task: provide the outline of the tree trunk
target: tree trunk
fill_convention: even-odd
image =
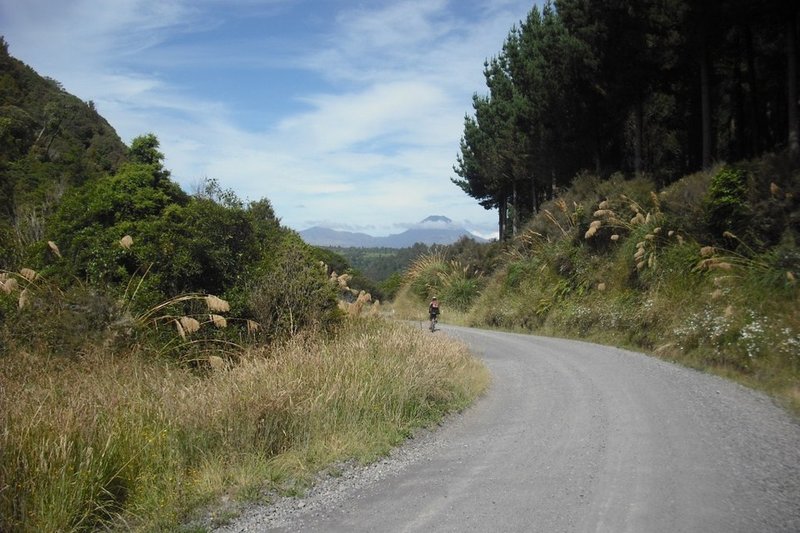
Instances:
[[[642,97],[639,97],[635,105],[634,115],[634,130],[634,172],[636,176],[641,175],[643,166],[642,164],[643,158],[642,154],[643,150],[643,124],[644,120],[643,113],[644,115]]]
[[[711,121],[710,82],[710,68],[706,41],[704,36],[701,42],[700,59],[701,102],[702,130],[702,168],[707,170],[711,165]]]
[[[498,209],[498,240],[501,241],[505,240],[506,236],[506,228],[507,206],[507,200],[504,194],[500,198]]]
[[[512,236],[516,236],[518,232],[519,220],[519,211],[518,206],[517,187],[516,180],[512,180]]]
[[[787,17],[787,56],[788,66],[787,70],[788,116],[788,145],[790,152],[794,155],[800,155],[800,125],[798,122],[798,99],[797,64],[798,60],[797,49],[797,36],[798,14],[800,10],[795,4],[793,13],[791,17]]]
[[[763,145],[761,131],[762,113],[759,112],[760,105],[756,70],[755,55],[753,44],[753,33],[749,24],[744,26],[745,47],[745,51],[747,63],[747,80],[750,87],[749,111],[748,115],[752,121],[751,128],[752,133],[748,145],[748,156],[758,155],[762,153]]]

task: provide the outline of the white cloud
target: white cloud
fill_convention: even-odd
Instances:
[[[470,112],[472,92],[483,91],[482,62],[499,50],[510,27],[525,15],[531,3],[521,0],[494,0],[486,3],[435,0],[368,3],[336,2],[336,13],[322,33],[295,36],[277,34],[280,28],[231,36],[224,42],[211,40],[231,17],[256,18],[264,25],[292,10],[302,14],[318,6],[330,10],[333,4],[284,0],[262,1],[116,0],[111,4],[104,0],[0,0],[0,31],[7,39],[11,52],[43,74],[61,81],[67,90],[95,103],[127,143],[136,135],[152,131],[159,137],[168,167],[185,188],[203,177],[214,177],[246,199],[269,198],[286,224],[299,229],[316,220],[338,220],[340,227],[368,227],[385,234],[396,222],[414,222],[432,214],[443,214],[460,223],[470,220],[472,231],[490,233],[494,229],[495,215],[484,210],[450,182],[465,112]],[[261,128],[238,123],[234,116],[247,112],[238,101],[204,91],[204,79],[215,81],[220,69],[234,66],[275,82],[300,70],[310,82],[285,103],[253,100],[248,105],[270,106],[278,120]]]

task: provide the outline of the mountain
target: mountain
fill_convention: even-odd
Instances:
[[[323,227],[316,226],[300,232],[300,236],[309,244],[317,246],[340,247],[380,247],[379,238],[363,233],[359,233],[335,230]]]
[[[465,236],[480,242],[487,242],[487,240],[471,233],[448,218],[440,215],[434,215],[428,217],[400,233],[381,237],[377,237],[362,233],[342,231],[316,226],[299,232],[301,237],[309,244],[317,246],[333,247],[388,248],[408,248],[417,243],[422,243],[427,245],[438,244],[451,244]]]

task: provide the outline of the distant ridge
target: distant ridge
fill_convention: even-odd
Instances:
[[[447,217],[440,215],[432,215],[419,222],[401,233],[381,237],[377,237],[362,233],[335,230],[328,228],[317,226],[303,230],[299,232],[304,241],[313,246],[374,248],[378,247],[393,248],[406,248],[418,243],[429,245],[438,244],[451,244],[465,236],[479,242],[488,242],[487,240],[472,233],[455,223]]]

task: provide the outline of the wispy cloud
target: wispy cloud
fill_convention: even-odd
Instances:
[[[339,227],[369,227],[386,233],[395,222],[414,222],[430,214],[445,214],[459,223],[472,220],[472,230],[492,232],[495,219],[449,182],[466,111],[470,110],[472,92],[483,90],[482,61],[498,51],[511,25],[525,16],[531,2],[520,0],[465,1],[445,0],[405,0],[397,2],[320,2],[289,0],[117,0],[111,4],[103,0],[0,0],[0,32],[6,36],[12,53],[44,74],[60,80],[69,91],[94,102],[127,142],[140,133],[156,132],[174,176],[186,187],[203,177],[213,177],[249,200],[268,196],[285,223],[300,229],[317,220],[339,221]],[[290,80],[295,74],[303,76],[279,101],[257,95]],[[267,123],[241,123],[240,117],[260,113],[274,117]],[[243,79],[221,87],[220,81],[235,76]]]

